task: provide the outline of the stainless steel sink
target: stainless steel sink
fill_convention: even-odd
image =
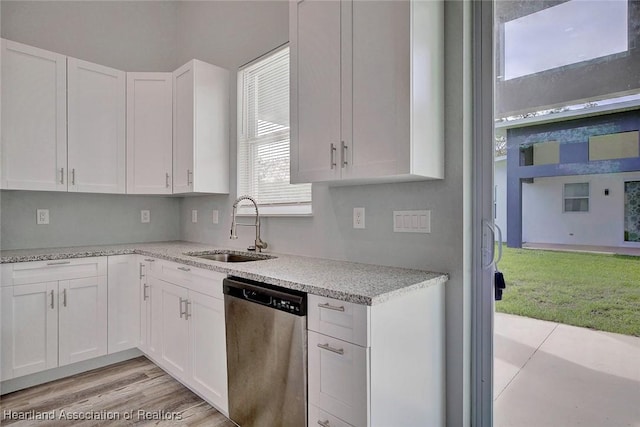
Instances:
[[[243,262],[257,261],[269,259],[274,258],[274,257],[268,255],[260,254],[245,254],[247,255],[227,252],[201,252],[197,253],[188,253],[184,254],[187,255],[209,260],[234,263]]]

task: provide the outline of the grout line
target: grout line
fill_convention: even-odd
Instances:
[[[494,399],[494,404],[500,397],[516,378],[524,368],[535,355],[543,344],[547,341],[549,337],[553,334],[560,324],[561,323],[557,323],[554,327],[542,341],[535,349],[534,351],[524,363],[518,370],[516,374],[512,377],[502,390]]]

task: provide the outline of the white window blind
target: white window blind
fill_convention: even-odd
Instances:
[[[290,184],[289,72],[289,48],[286,47],[254,62],[239,71],[238,81],[238,196],[245,194],[252,196],[261,207],[261,211],[269,214],[310,213],[311,201],[311,184]]]

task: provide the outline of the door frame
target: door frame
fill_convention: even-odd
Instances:
[[[493,425],[493,371],[494,269],[494,236],[493,199],[494,133],[494,4],[494,0],[475,0],[473,4],[473,28],[472,32],[473,68],[473,188],[472,268],[471,361],[471,426],[489,427]]]

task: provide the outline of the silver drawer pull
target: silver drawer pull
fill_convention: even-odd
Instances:
[[[155,262],[155,259],[144,259],[144,261],[149,262]]]
[[[182,267],[178,267],[177,269],[182,271],[189,272],[190,270],[190,268]]]
[[[52,289],[50,292],[50,299],[51,297],[50,305],[51,309],[54,309],[54,292]]]
[[[149,297],[148,296],[147,290],[149,287],[149,285],[145,284],[143,286],[143,299],[144,301],[148,300]]]
[[[318,347],[322,349],[327,350],[340,355],[344,355],[344,349],[338,349],[331,347],[328,343],[326,344],[317,344],[317,348]]]
[[[64,168],[61,168],[61,175],[60,184],[64,184]]]
[[[59,261],[55,262],[47,262],[47,265],[61,265],[70,264],[70,261]]]
[[[182,317],[186,315],[186,305],[187,299],[184,299],[180,297],[179,300],[179,306],[180,318],[184,318]],[[183,304],[185,304],[185,309],[183,312]]]
[[[329,420],[325,420],[323,421],[319,420],[318,419],[317,424],[323,427],[330,427],[330,423]]]
[[[321,308],[337,311],[343,312],[345,311],[345,307],[343,306],[333,306],[328,303],[323,303],[325,304],[318,304],[318,307]]]
[[[144,265],[145,264],[141,263],[139,265],[139,278],[140,280],[145,276],[143,272]]]
[[[67,288],[63,289],[63,306],[66,307],[67,307],[67,289],[65,289]]]

